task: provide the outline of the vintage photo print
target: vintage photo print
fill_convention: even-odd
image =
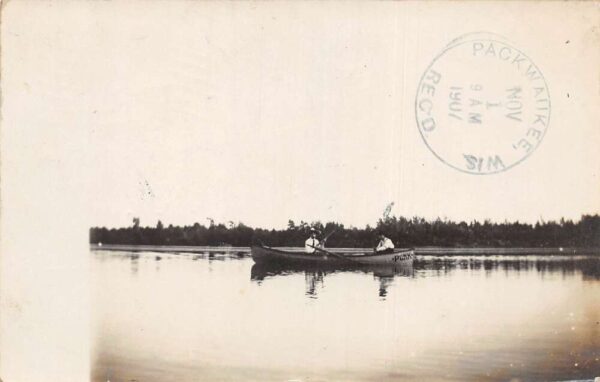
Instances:
[[[451,382],[600,381],[600,3],[540,1],[379,1],[10,1],[2,2],[0,24],[0,379],[5,382],[388,381]]]

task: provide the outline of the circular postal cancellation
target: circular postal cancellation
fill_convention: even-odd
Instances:
[[[504,171],[520,163],[533,153],[542,141],[549,124],[551,107],[549,91],[541,71],[527,55],[507,42],[500,36],[488,33],[471,33],[453,40],[429,65],[422,76],[418,88],[415,103],[416,122],[425,144],[437,158],[452,168],[471,174],[492,174]]]

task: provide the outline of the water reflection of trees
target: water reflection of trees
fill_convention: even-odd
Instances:
[[[432,273],[439,276],[447,274],[457,270],[483,270],[488,274],[499,271],[507,273],[518,273],[524,271],[535,271],[541,274],[559,274],[563,276],[571,276],[577,274],[581,274],[584,279],[600,280],[600,258],[587,257],[583,258],[566,258],[562,259],[552,258],[538,258],[534,257],[528,258],[489,259],[481,258],[449,258],[416,259],[414,263],[415,269]]]
[[[307,294],[316,295],[317,285],[322,285],[325,277],[330,274],[340,272],[348,272],[371,273],[381,283],[380,296],[385,298],[387,291],[387,287],[393,283],[394,277],[411,277],[415,274],[426,277],[430,275],[441,276],[449,274],[457,270],[470,270],[483,271],[488,275],[502,270],[505,274],[536,271],[542,275],[560,275],[564,277],[580,274],[584,280],[600,280],[600,257],[589,256],[571,257],[546,256],[494,257],[493,258],[480,256],[476,257],[416,257],[412,267],[394,265],[364,266],[358,267],[288,266],[261,264],[256,264],[252,267],[251,279],[260,282],[266,277],[290,274],[304,273],[307,281]],[[183,256],[189,256],[192,261],[204,260],[210,263],[214,261],[227,261],[243,259],[248,257],[248,252],[233,251],[227,252],[213,253],[209,252],[189,254],[179,254]],[[133,253],[129,255],[131,274],[138,274],[140,254]]]
[[[130,256],[130,266],[131,273],[132,275],[136,275],[138,273],[139,269],[139,256],[138,254],[134,254]]]

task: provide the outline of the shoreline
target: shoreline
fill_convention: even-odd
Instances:
[[[546,255],[551,256],[600,255],[600,248],[540,248],[476,247],[472,248],[462,247],[457,248],[447,247],[415,247],[415,254],[423,256],[446,256],[469,255],[484,255],[488,256],[501,255]],[[90,250],[95,251],[159,252],[184,253],[229,253],[250,252],[250,247],[199,246],[182,246],[150,245],[94,244],[90,244]],[[371,248],[327,248],[333,252],[360,252],[371,251]],[[273,247],[277,249],[302,252],[304,249],[301,247]]]

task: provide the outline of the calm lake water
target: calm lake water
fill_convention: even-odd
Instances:
[[[589,379],[600,375],[600,257],[484,257],[418,258],[413,267],[393,269],[386,268],[331,272],[317,269],[287,269],[258,267],[248,255],[207,255],[93,251],[92,255],[93,341],[93,381],[382,381],[535,381]]]

